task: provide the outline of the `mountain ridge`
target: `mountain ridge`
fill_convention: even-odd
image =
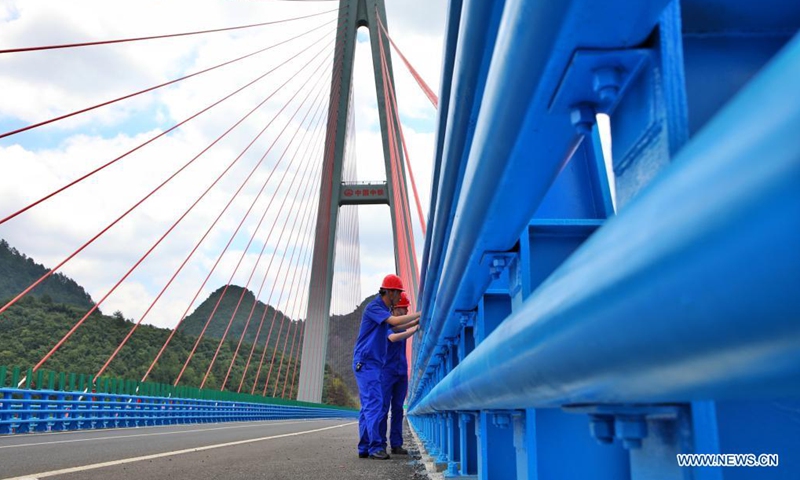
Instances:
[[[28,368],[38,362],[94,304],[89,294],[74,280],[57,272],[0,315],[0,366]],[[301,320],[291,319],[278,310],[259,301],[256,306],[250,326],[234,362],[225,389],[234,391],[238,389],[255,335],[256,323],[266,311],[264,324],[241,390],[250,392],[262,353],[265,358],[257,390],[261,390],[266,377],[271,376],[266,392],[282,392],[283,383],[299,376],[299,351],[293,354],[281,351],[291,330],[286,325],[302,328]],[[181,385],[199,386],[240,296],[244,293],[244,298],[206,382],[205,388],[221,389],[255,296],[252,292],[231,284],[181,380]],[[93,313],[43,367],[52,370],[94,375],[135,323],[119,311],[110,316],[104,315],[98,310]],[[173,383],[193,347],[199,333],[220,296],[224,286],[217,289],[186,318],[150,375],[149,380],[161,383]],[[137,380],[141,378],[170,333],[171,329],[142,324],[107,369],[104,376]],[[49,270],[4,241],[0,240],[0,299],[10,300],[34,281]],[[343,362],[337,362],[335,368],[326,365],[323,402],[352,407],[358,405],[352,389],[355,385],[352,373],[340,366]],[[287,393],[287,399],[297,395],[294,384]],[[275,324],[271,337],[267,330],[274,318]],[[265,335],[271,338],[264,353]],[[285,322],[280,336],[280,322]]]

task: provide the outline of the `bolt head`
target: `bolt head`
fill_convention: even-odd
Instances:
[[[580,134],[588,134],[591,130],[592,125],[596,122],[595,109],[590,104],[582,103],[572,107],[570,114],[570,119],[571,123]]]
[[[494,425],[500,428],[505,428],[509,426],[511,422],[510,415],[503,413],[493,414],[492,419]]]
[[[645,438],[647,435],[647,424],[643,417],[617,417],[614,423],[615,435],[622,440],[639,439]]]
[[[618,91],[619,88],[622,82],[622,77],[620,69],[613,67],[605,67],[594,70],[593,85],[594,90],[598,92],[604,88],[611,87]]]
[[[613,442],[614,436],[614,423],[612,419],[607,417],[590,417],[590,433],[602,444],[609,444]]]

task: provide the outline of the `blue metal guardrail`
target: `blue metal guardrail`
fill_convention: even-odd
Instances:
[[[10,388],[0,388],[0,434],[6,434],[151,426],[184,424],[289,419],[356,418],[359,412],[347,409],[210,400],[83,392],[70,392],[51,390],[29,390]]]
[[[800,3],[788,1],[689,0],[675,1],[506,0],[502,1],[455,0],[450,3],[429,232],[423,258],[421,297],[423,335],[414,346],[408,417],[428,449],[453,477],[564,479],[679,479],[800,478],[800,220]],[[676,457],[680,454],[779,454],[779,467],[681,468]],[[608,170],[602,156],[596,113],[610,116],[613,160]]]
[[[164,425],[306,418],[356,418],[359,412],[349,408],[231,392],[104,377],[94,380],[91,375],[40,370],[36,371],[0,366],[0,435],[5,434]]]

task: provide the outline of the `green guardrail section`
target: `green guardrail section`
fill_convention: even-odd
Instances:
[[[19,367],[0,366],[0,388],[16,388],[28,390],[45,390],[69,392],[91,391],[101,393],[170,398],[176,398],[236,402],[335,409],[346,411],[358,411],[351,408],[328,404],[307,402],[241,393],[196,388],[187,386],[175,386],[167,384],[103,377],[92,383],[92,375],[50,371],[42,369],[35,372],[30,368],[24,370]]]

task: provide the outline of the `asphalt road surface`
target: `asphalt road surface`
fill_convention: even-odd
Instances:
[[[364,479],[425,479],[424,468],[412,457],[394,456],[388,461],[359,459],[357,455],[357,425],[352,419],[326,420],[295,420],[170,426],[42,434],[22,434],[0,437],[0,479],[17,478],[33,479],[48,478],[68,480],[113,478],[117,480],[182,479],[323,479],[327,480]]]

